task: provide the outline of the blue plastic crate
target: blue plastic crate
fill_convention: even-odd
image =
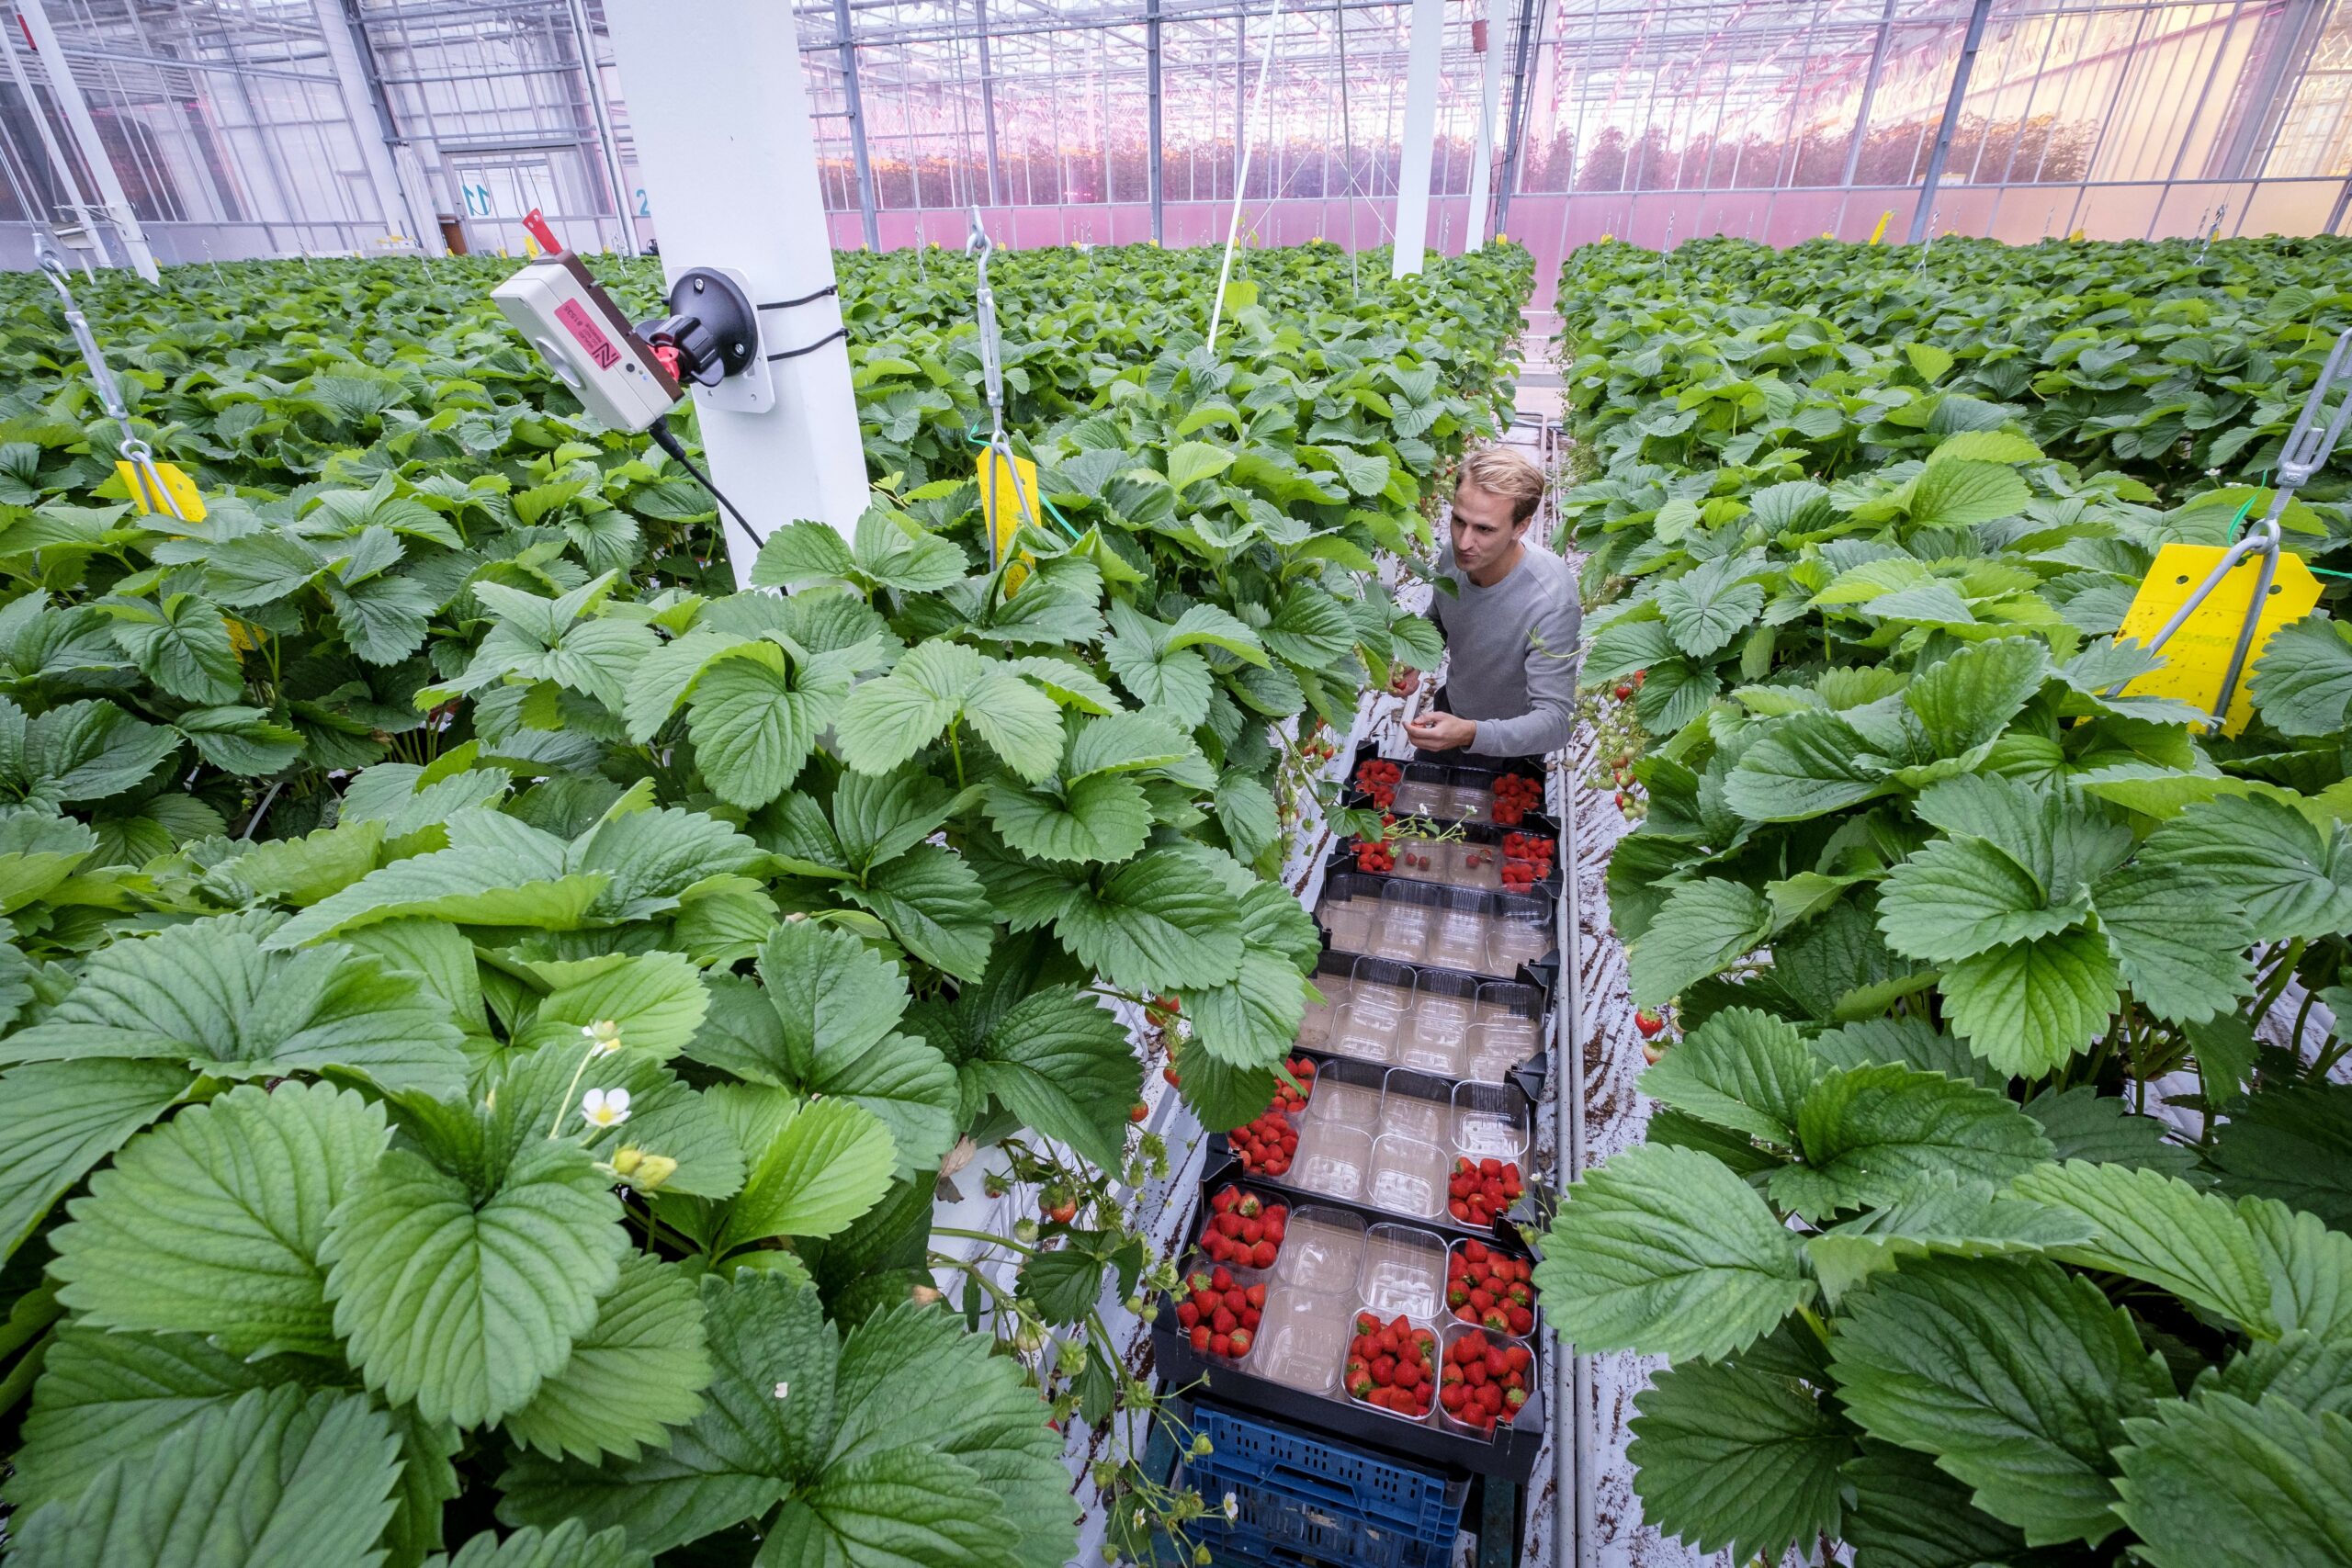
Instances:
[[[1450,1562],[1470,1482],[1315,1437],[1291,1427],[1203,1404],[1195,1409],[1193,1427],[1211,1440],[1210,1455],[1188,1459],[1189,1483],[1215,1508],[1230,1491],[1238,1513],[1232,1526],[1203,1520],[1202,1539],[1255,1562],[1281,1564],[1326,1564],[1332,1568],[1443,1568]]]

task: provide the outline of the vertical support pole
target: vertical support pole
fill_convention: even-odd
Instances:
[[[879,253],[879,243],[876,196],[865,131],[848,0],[834,0],[833,6],[845,94],[845,105],[859,197],[865,246],[868,251]]]
[[[2339,191],[2324,231],[2331,235],[2340,233],[2348,209],[2352,210],[2352,178],[2348,178]]]
[[[990,206],[1007,205],[1011,199],[1001,171],[995,104],[994,84],[986,0],[974,0],[985,147]]]
[[[2237,102],[2233,105],[2205,164],[2205,178],[2227,180],[2261,177],[2279,127],[2316,44],[2327,8],[2312,0],[2287,0],[2262,18],[2253,48],[2261,59],[2257,71],[2242,80]]]
[[[1469,196],[1469,208],[1464,248],[1465,254],[1482,248],[1486,239],[1493,157],[1494,130],[1510,0],[1488,0],[1485,46],[1481,52],[1481,86]]]
[[[0,26],[0,51],[6,53],[7,65],[30,118],[36,127],[59,185],[94,247],[98,247],[100,259],[111,264],[103,248],[103,241],[95,211],[74,167],[55,136],[12,37]],[[28,217],[35,221],[45,221],[41,216],[28,212]]]
[[[1908,243],[1917,244],[1927,238],[1936,197],[1986,22],[1991,0],[1974,0],[1964,39],[1908,232]]]
[[[663,270],[673,278],[694,265],[727,265],[742,274],[754,302],[808,301],[761,313],[771,354],[820,345],[770,363],[777,395],[772,409],[756,414],[700,405],[699,423],[710,473],[762,528],[813,518],[848,534],[867,504],[867,481],[846,346],[834,333],[842,321],[793,7],[758,0],[700,0],[695,28],[679,28],[673,0],[606,0],[607,20],[626,81],[641,169],[660,211]],[[747,585],[752,560],[741,555],[732,559],[737,581]]]
[[[630,192],[613,123],[594,36],[583,0],[568,0],[568,6],[580,56],[585,86],[613,195],[619,230],[627,253],[635,254],[641,246],[629,200]]]
[[[1413,0],[1401,144],[1400,186],[1392,277],[1398,278],[1420,274],[1424,261],[1431,184],[1437,87],[1444,19],[1444,0]]]
[[[1149,209],[1150,238],[1155,245],[1164,245],[1163,133],[1161,0],[1146,0],[1147,91],[1148,95],[1148,196]]]
[[[45,9],[43,0],[17,0],[19,15],[24,19],[56,99],[96,186],[100,200],[135,268],[150,283],[159,282],[159,270],[146,237],[131,207]]]
[[[1537,0],[1524,0],[1521,9],[1510,111],[1506,123],[1501,164],[1495,198],[1495,232],[1508,233],[1508,208],[1519,179],[1527,119],[1527,83],[1532,57],[1540,41],[1539,34],[1550,12],[1548,6],[1539,12]],[[1563,202],[1564,225],[1567,203]]]
[[[313,0],[313,10],[353,133],[387,227],[401,229],[422,249],[426,243],[414,212],[408,206],[391,159],[390,139],[383,134],[381,106],[371,94],[341,0]]]
[[[1849,190],[1855,182],[1886,53],[1897,0],[1885,0],[1884,8],[1877,31],[1859,104],[1854,130],[1850,138],[1840,182],[1841,187]]]

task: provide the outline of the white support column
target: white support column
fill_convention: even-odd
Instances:
[[[104,209],[137,270],[151,283],[159,282],[159,270],[144,233],[137,219],[46,12],[43,0],[17,0],[18,13],[24,19],[56,99],[96,183]]]
[[[331,64],[334,70],[345,113],[389,231],[399,228],[423,252],[427,243],[415,213],[409,209],[389,148],[381,133],[380,121],[358,54],[349,21],[340,0],[313,0],[313,8]]]
[[[1496,118],[1499,98],[1504,50],[1509,34],[1510,0],[1488,0],[1486,26],[1486,47],[1481,56],[1482,74],[1480,103],[1472,172],[1464,253],[1481,249],[1487,237]]]
[[[1399,195],[1392,273],[1397,278],[1420,273],[1423,265],[1431,184],[1437,89],[1444,19],[1444,0],[1412,0],[1407,86],[1402,131]]]
[[[842,326],[833,268],[793,8],[763,0],[701,0],[686,23],[673,0],[607,0],[606,10],[643,176],[659,228],[662,265],[671,277],[695,265],[731,268],[742,274],[756,304],[821,296],[807,304],[761,312],[777,400],[760,415],[698,406],[699,425],[712,477],[763,535],[794,519],[821,520],[847,535],[868,503],[867,480],[846,347],[839,339],[787,359],[772,356],[818,342]],[[751,558],[734,560],[738,583],[748,583]]]

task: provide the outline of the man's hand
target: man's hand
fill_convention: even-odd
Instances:
[[[1407,727],[1407,738],[1418,749],[1431,751],[1442,751],[1467,747],[1475,741],[1476,731],[1476,723],[1447,713],[1429,712],[1411,721]]]

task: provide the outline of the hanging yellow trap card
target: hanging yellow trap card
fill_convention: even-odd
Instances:
[[[2159,652],[2165,665],[2126,684],[2125,694],[2174,697],[2211,712],[2243,626],[2260,570],[2259,558],[2249,554],[2201,603]],[[2122,623],[2117,637],[2148,644],[2225,554],[2223,547],[2176,543],[2161,547]],[[2298,556],[2282,549],[2271,588],[2260,610],[2248,656],[2222,724],[2223,734],[2236,736],[2251,718],[2250,679],[2270,637],[2280,626],[2309,613],[2317,604],[2322,585]]]
[[[983,514],[1001,559],[1023,521],[1033,520],[1039,505],[1036,465],[1030,459],[991,449],[984,452],[978,479]],[[1025,550],[1006,570],[1006,593],[1009,598],[1027,577],[1035,560]]]
[[[206,507],[198,487],[174,464],[157,461],[152,465],[170,500],[157,494],[137,464],[123,458],[115,464],[131,500],[141,514],[175,513],[184,521],[201,521],[206,515]]]
[[[1868,243],[1873,246],[1881,243],[1893,216],[1892,209],[1885,209],[1874,228]]]

